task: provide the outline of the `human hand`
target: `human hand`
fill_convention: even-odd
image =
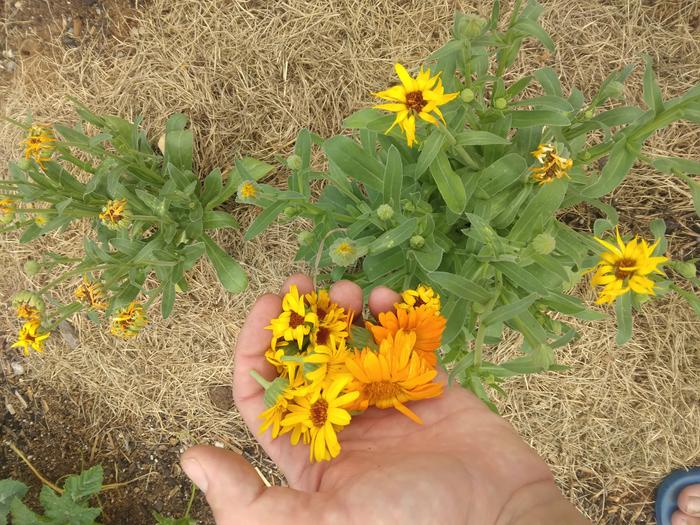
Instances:
[[[442,396],[412,404],[412,408],[425,422],[419,426],[397,411],[372,408],[353,419],[340,435],[342,453],[331,462],[309,463],[307,447],[292,446],[284,436],[273,441],[268,432],[260,436],[258,415],[264,410],[263,389],[248,373],[254,369],[267,379],[273,379],[276,373],[263,357],[270,340],[270,332],[264,328],[281,312],[281,296],[269,294],[258,299],[241,330],[236,347],[233,386],[236,405],[244,420],[288,480],[289,487],[266,487],[253,468],[238,454],[211,447],[196,446],[182,456],[183,469],[205,494],[218,525],[285,523],[312,523],[357,524],[391,523],[493,525],[588,524],[560,494],[546,465],[522,440],[507,422],[493,413],[477,398],[459,386],[446,387]],[[362,313],[362,290],[353,283],[341,280],[330,289],[331,300],[348,310]],[[400,296],[386,287],[377,287],[370,294],[369,307],[373,315],[393,309]],[[312,290],[312,281],[304,275],[294,275],[283,285],[282,296],[294,283],[303,294]],[[446,383],[446,374],[439,376]]]

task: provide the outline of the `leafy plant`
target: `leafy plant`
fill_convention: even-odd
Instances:
[[[602,286],[599,303],[615,302],[620,345],[632,335],[632,311],[655,294],[678,290],[700,313],[700,302],[695,295],[667,279],[659,269],[666,260],[663,221],[652,223],[655,243],[607,237],[618,223],[618,213],[603,198],[620,184],[638,159],[682,178],[691,188],[697,209],[700,204],[700,186],[690,175],[700,173],[700,163],[682,159],[651,158],[641,152],[643,144],[656,131],[679,119],[700,122],[700,85],[671,100],[663,100],[648,57],[644,74],[644,109],[624,102],[623,85],[634,66],[612,73],[589,101],[578,88],[565,95],[556,72],[546,66],[511,82],[504,78],[526,38],[535,38],[551,51],[555,45],[537,21],[544,8],[532,0],[525,7],[518,1],[504,31],[499,29],[500,3],[496,0],[489,20],[457,12],[450,41],[428,58],[430,69],[412,78],[401,65],[395,66],[402,84],[377,94],[390,102],[373,109],[361,109],[343,122],[354,136],[340,135],[325,139],[302,129],[287,165],[290,171],[287,191],[260,184],[253,202],[264,209],[246,232],[246,239],[258,234],[282,213],[285,218],[303,217],[313,222],[313,230],[301,232],[298,257],[311,263],[321,279],[350,278],[367,290],[379,284],[405,290],[423,282],[442,292],[446,324],[442,359],[452,377],[488,402],[487,385],[499,391],[499,382],[512,375],[557,369],[554,351],[576,338],[576,331],[561,318],[565,315],[593,321],[607,316],[568,292],[595,268],[594,284]],[[520,358],[495,364],[484,359],[483,346],[497,344],[507,328],[523,334]],[[563,211],[583,203],[599,210],[606,217],[596,220],[593,233],[577,231],[560,219]],[[671,261],[670,267],[697,286],[694,262]],[[320,147],[329,164],[322,172],[311,166],[312,147]],[[312,198],[310,183],[317,178],[327,182],[318,199]]]
[[[214,242],[212,231],[240,227],[229,213],[216,209],[234,194],[244,178],[259,179],[271,170],[271,166],[251,158],[244,158],[225,176],[217,168],[200,181],[193,165],[193,135],[183,114],[174,114],[168,119],[161,143],[162,152],[153,148],[141,127],[141,119],[131,122],[115,116],[100,116],[75,103],[81,122],[73,127],[57,123],[50,126],[15,123],[27,130],[24,160],[9,165],[10,179],[0,181],[0,215],[5,226],[2,231],[22,229],[21,242],[26,243],[54,231],[62,232],[76,220],[89,220],[95,233],[84,238],[84,256],[72,257],[50,252],[37,253],[37,259],[27,262],[26,269],[31,275],[46,270],[53,279],[35,293],[35,303],[60,282],[73,279],[76,284],[76,300],[67,304],[54,303],[51,315],[41,312],[42,330],[51,331],[62,320],[79,310],[87,308],[89,316],[97,323],[100,311],[120,317],[122,325],[128,324],[128,312],[121,311],[143,294],[146,299],[142,311],[160,297],[163,318],[171,313],[177,293],[187,289],[186,273],[204,255],[210,259],[224,288],[234,294],[246,289],[247,277],[239,263]],[[113,329],[119,335],[134,335],[145,322],[141,323]],[[97,133],[87,133],[88,124]]]

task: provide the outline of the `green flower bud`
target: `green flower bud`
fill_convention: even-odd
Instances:
[[[410,201],[405,201],[403,204],[403,210],[406,212],[411,213],[416,211],[416,208],[414,203]]]
[[[584,117],[585,119],[589,119],[593,118],[594,114],[594,111],[590,109],[584,113]]]
[[[485,311],[485,307],[483,304],[479,303],[473,303],[472,305],[472,309],[475,313],[480,314],[484,312]]]
[[[687,261],[678,261],[674,263],[673,268],[682,276],[688,279],[691,279],[695,277],[697,272],[696,266],[693,262]]]
[[[585,161],[590,160],[591,156],[590,152],[588,151],[584,151],[581,155],[581,159]]]
[[[24,265],[24,270],[27,275],[31,277],[36,275],[41,269],[41,265],[37,261],[29,259]]]
[[[497,109],[501,110],[506,109],[507,105],[507,101],[504,97],[500,97],[494,100],[494,107]]]
[[[476,15],[468,14],[460,18],[457,28],[457,37],[467,40],[470,40],[480,35],[486,25],[486,20]]]
[[[534,238],[531,245],[533,249],[537,254],[544,255],[548,255],[555,249],[556,245],[556,239],[549,234],[545,232],[538,235]]]
[[[621,82],[617,81],[613,81],[607,85],[603,92],[603,95],[610,98],[620,98],[623,94],[624,90],[624,86]]]
[[[420,249],[424,247],[425,243],[425,239],[423,236],[419,235],[413,235],[410,240],[410,244],[411,248],[416,249]]]
[[[300,156],[295,154],[293,154],[288,157],[286,162],[289,169],[296,171],[302,168],[302,160]]]
[[[471,89],[467,88],[463,90],[462,90],[460,94],[460,97],[462,101],[466,103],[470,103],[475,99],[475,95],[473,91]]]
[[[376,213],[379,219],[383,221],[387,221],[391,219],[394,214],[394,210],[390,205],[386,204],[382,204],[377,208]]]
[[[34,308],[42,315],[45,310],[45,305],[44,301],[41,296],[36,293],[25,290],[13,295],[11,303],[13,308],[17,309],[20,305],[25,304],[30,306]]]
[[[291,206],[287,206],[289,207],[284,208],[283,213],[286,217],[291,218],[293,218],[298,214],[299,210],[297,207]]]
[[[298,244],[302,246],[306,246],[310,245],[313,239],[313,235],[311,232],[307,231],[300,231],[297,237]]]
[[[354,240],[344,237],[336,240],[330,247],[330,257],[334,264],[346,267],[353,264],[366,253],[366,249],[361,248]]]

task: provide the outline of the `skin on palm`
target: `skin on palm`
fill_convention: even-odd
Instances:
[[[258,415],[264,410],[263,389],[249,374],[252,368],[268,379],[274,378],[275,372],[262,356],[270,341],[270,333],[264,327],[281,312],[281,296],[268,294],[257,301],[240,333],[235,354],[234,379],[234,398],[240,413],[268,454],[284,473],[290,486],[266,489],[249,466],[241,459],[221,456],[228,453],[197,446],[183,455],[183,468],[190,474],[187,461],[212,461],[212,453],[229,462],[228,471],[219,473],[228,481],[228,489],[209,482],[205,493],[219,525],[238,523],[265,523],[281,517],[283,522],[298,523],[311,520],[315,523],[452,523],[482,525],[514,524],[512,517],[523,516],[521,511],[508,508],[513,500],[527,505],[529,488],[548,488],[544,495],[564,505],[574,520],[566,523],[584,523],[557,491],[548,467],[522,440],[508,423],[490,411],[474,396],[457,385],[446,388],[442,397],[412,403],[411,408],[424,420],[424,425],[418,425],[397,411],[372,408],[357,417],[338,435],[343,451],[333,462],[309,463],[307,446],[292,446],[286,435],[272,441],[268,432],[260,436]],[[354,312],[362,312],[362,292],[356,284],[341,280],[330,289],[331,300]],[[393,309],[400,296],[387,288],[379,287],[370,294],[369,305],[373,315]],[[283,285],[282,296],[294,283],[303,294],[312,290],[312,281],[304,275],[294,275]],[[212,480],[217,476],[208,471],[206,477]],[[446,383],[444,371],[437,379]]]

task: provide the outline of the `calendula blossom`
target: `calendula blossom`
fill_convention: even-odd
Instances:
[[[573,167],[573,160],[559,156],[555,145],[551,144],[540,144],[536,150],[530,153],[541,164],[530,168],[532,177],[542,185],[564,177],[568,177],[568,171]]]
[[[397,308],[406,309],[425,309],[433,311],[437,315],[439,315],[441,307],[440,296],[430,287],[424,285],[420,285],[415,289],[409,289],[403,292],[401,295],[403,302],[397,304]]]
[[[105,310],[108,306],[104,298],[104,289],[101,283],[97,282],[90,282],[86,276],[83,276],[83,282],[78,286],[74,292],[74,296],[83,303],[92,308],[98,310]]]
[[[350,423],[351,415],[345,408],[359,397],[359,392],[352,392],[341,394],[350,380],[350,376],[342,376],[337,379],[326,389],[319,389],[307,396],[295,398],[294,403],[288,406],[289,413],[281,422],[282,427],[292,427],[296,425],[302,425],[308,429],[311,441],[310,452],[310,462],[328,461],[339,454],[341,448],[337,438],[337,432]]]
[[[27,138],[22,142],[25,147],[24,155],[26,159],[34,159],[42,168],[44,162],[50,160],[55,149],[55,144],[56,140],[52,129],[46,125],[33,125],[28,132]]]
[[[444,122],[444,118],[439,107],[455,99],[459,93],[446,93],[438,74],[432,77],[430,69],[426,70],[421,69],[416,78],[411,77],[403,65],[396,63],[395,71],[402,83],[380,92],[374,94],[378,97],[391,102],[374,106],[375,108],[397,113],[395,120],[387,132],[388,134],[397,124],[405,134],[409,148],[416,142],[416,119],[420,119],[435,125],[439,125],[437,117]]]
[[[316,346],[313,351],[302,358],[303,363],[305,370],[304,374],[307,380],[324,387],[327,387],[340,376],[349,374],[346,365],[346,361],[350,355],[350,353],[346,346],[345,339],[340,339],[327,345]]]
[[[116,230],[124,228],[130,223],[130,214],[127,208],[128,203],[127,199],[109,200],[99,214],[99,218],[106,227],[112,230]]]
[[[15,216],[16,204],[14,199],[8,198],[0,199],[0,225],[8,224],[14,220]]]
[[[34,319],[26,322],[19,331],[17,340],[11,347],[21,347],[25,355],[29,356],[31,348],[32,349],[38,352],[43,352],[44,348],[44,341],[49,337],[49,333],[40,331],[41,326],[39,320]]]
[[[272,342],[271,346],[274,350],[278,339],[283,339],[286,341],[295,341],[300,349],[302,349],[304,337],[310,333],[312,326],[315,326],[317,322],[317,316],[306,305],[304,296],[300,295],[297,287],[292,285],[289,292],[284,296],[282,303],[283,310],[279,317],[272,320],[270,325],[266,328],[272,331]]]
[[[396,312],[389,312],[379,313],[379,325],[368,322],[365,323],[377,343],[381,343],[390,336],[395,336],[401,330],[406,333],[415,333],[415,343],[412,349],[432,367],[438,362],[435,352],[441,345],[441,339],[447,320],[441,316],[436,316],[433,311],[424,309],[407,309],[397,308]]]
[[[330,247],[329,251],[332,262],[337,265],[346,267],[355,263],[358,259],[366,254],[366,248],[359,246],[354,240],[344,237],[335,240]]]
[[[628,243],[624,242],[616,227],[616,245],[596,237],[595,240],[605,247],[608,251],[602,253],[600,262],[596,265],[596,271],[592,279],[593,286],[603,286],[595,303],[600,304],[613,302],[620,296],[631,291],[644,295],[654,295],[655,282],[647,276],[653,273],[664,275],[658,266],[669,260],[666,256],[652,256],[659,240],[650,245],[644,240],[636,237]]]
[[[243,181],[239,186],[237,192],[238,201],[244,203],[253,203],[259,195],[260,191],[259,186],[255,182],[249,181]]]
[[[403,403],[410,401],[432,398],[440,395],[443,390],[443,384],[432,382],[438,372],[413,350],[416,340],[416,334],[400,330],[395,334],[391,334],[381,341],[378,353],[366,348],[361,351],[356,351],[346,364],[353,378],[347,390],[360,393],[358,399],[350,408],[363,411],[372,405],[382,409],[394,408],[417,423],[422,424],[422,420]]]
[[[148,322],[140,303],[133,301],[127,307],[119,309],[113,317],[111,321],[111,333],[119,337],[126,338],[135,337]]]

